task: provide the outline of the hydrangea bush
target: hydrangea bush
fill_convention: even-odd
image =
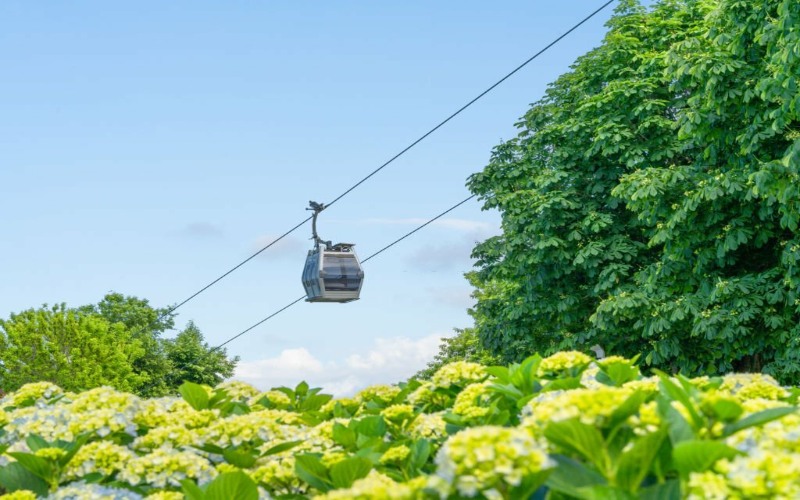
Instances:
[[[659,373],[643,378],[634,360],[614,356],[597,361],[579,352],[561,352],[544,359],[536,355],[519,364],[499,368],[458,361],[442,367],[430,380],[369,387],[350,398],[335,399],[303,383],[262,392],[241,382],[226,382],[214,388],[186,383],[177,397],[145,399],[105,387],[74,394],[48,383],[29,384],[0,399],[0,499],[87,499],[214,500],[274,498],[380,499],[659,498],[800,498],[800,415],[796,411],[798,389],[782,387],[766,374],[741,374],[691,379]]]

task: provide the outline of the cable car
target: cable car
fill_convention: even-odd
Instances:
[[[319,213],[324,209],[324,205],[311,201],[309,210],[314,210],[312,222],[312,237],[315,246],[308,253],[302,276],[302,281],[307,295],[306,302],[334,302],[343,303],[358,300],[363,282],[364,274],[352,243],[338,243],[334,245],[329,241],[321,240],[316,231],[316,219]]]

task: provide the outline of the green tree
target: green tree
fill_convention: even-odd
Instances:
[[[176,392],[178,387],[186,381],[213,386],[232,376],[239,357],[228,359],[225,349],[213,349],[205,342],[201,332],[191,320],[185,328],[173,339],[164,339],[164,350],[171,366],[165,381],[171,392]]]
[[[594,324],[608,331],[636,330],[650,341],[646,361],[660,365],[668,364],[691,373],[713,373],[723,371],[767,371],[792,384],[800,383],[800,303],[798,299],[800,250],[800,46],[800,2],[786,0],[718,1],[702,33],[674,44],[667,56],[666,76],[670,91],[682,99],[674,130],[683,154],[672,163],[639,170],[622,177],[613,191],[644,224],[649,247],[658,250],[655,258],[635,274],[633,282],[608,296],[595,315]]]
[[[134,340],[139,341],[147,354],[134,362],[134,369],[140,381],[140,385],[135,388],[135,392],[143,396],[162,396],[170,393],[170,386],[165,382],[172,366],[167,358],[161,335],[174,327],[174,315],[169,308],[153,308],[147,300],[110,291],[99,303],[78,308],[79,313],[98,315],[111,323],[125,328]]]
[[[800,107],[797,88],[799,3],[787,0],[663,0],[646,9],[631,0],[620,3],[602,45],[583,56],[535,103],[519,124],[519,136],[496,147],[487,168],[469,179],[469,188],[502,214],[503,234],[476,246],[477,270],[468,275],[479,301],[472,311],[482,343],[508,361],[519,360],[534,351],[582,348],[598,343],[608,352],[630,356],[642,352],[646,364],[689,373],[714,373],[731,369],[768,369],[786,381],[797,380],[799,312],[797,302],[798,218],[798,114]]]
[[[456,335],[449,337],[443,338],[439,348],[439,352],[435,355],[434,360],[428,363],[426,368],[418,372],[414,378],[429,379],[440,368],[446,364],[457,361],[466,361],[478,363],[488,366],[495,365],[500,363],[500,358],[483,347],[477,334],[474,328],[469,328],[461,329],[455,328]]]
[[[102,385],[109,385],[121,390],[132,390],[141,383],[140,376],[135,373],[132,364],[146,353],[140,343],[132,338],[126,328],[118,324],[112,324],[97,315],[79,314],[61,304],[51,307],[45,306],[10,315],[9,319],[0,321],[0,389],[4,392],[12,391],[29,382],[48,381],[56,384],[67,390],[78,391]]]

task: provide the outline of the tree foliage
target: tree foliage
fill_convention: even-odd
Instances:
[[[111,324],[100,316],[80,314],[61,305],[32,309],[11,315],[8,320],[0,320],[0,388],[5,392],[15,390],[28,382],[37,381],[47,381],[57,384],[67,390],[77,390],[104,385],[109,385],[122,390],[132,391],[141,384],[141,377],[133,369],[132,362],[146,354],[140,342],[130,336],[130,332],[118,324]]]
[[[184,329],[175,338],[165,340],[164,345],[166,356],[170,364],[170,369],[165,382],[169,388],[177,388],[186,381],[213,386],[232,376],[239,357],[227,358],[225,349],[213,349],[205,342],[201,331],[191,320]]]
[[[186,328],[173,339],[163,339],[161,334],[173,328],[175,316],[166,309],[153,308],[146,300],[111,292],[96,304],[69,309],[63,304],[51,307],[45,306],[10,315],[9,320],[0,320],[0,392],[12,391],[29,382],[47,381],[55,383],[68,390],[83,390],[103,385],[145,396],[160,396],[177,393],[178,387],[185,381],[215,385],[232,374],[239,357],[228,359],[225,350],[213,350],[204,342],[200,330],[190,321]]]
[[[476,331],[472,328],[460,329],[455,329],[456,335],[449,337],[443,338],[439,348],[439,352],[435,355],[433,360],[427,364],[426,368],[418,372],[414,378],[428,379],[438,370],[443,366],[449,363],[459,361],[465,361],[478,363],[489,366],[500,363],[500,358],[493,354],[482,345]]]
[[[800,91],[800,3],[790,0],[662,0],[648,10],[629,0],[617,9],[603,44],[580,58],[522,118],[519,136],[496,147],[487,169],[470,177],[469,188],[502,214],[503,234],[476,246],[477,270],[468,275],[479,301],[472,312],[482,343],[508,360],[519,360],[531,352],[602,345],[607,352],[632,356],[641,351],[646,365],[693,373],[718,373],[732,370],[766,370],[793,384],[800,380],[800,314],[798,261],[800,257]]]
[[[174,391],[178,386],[169,386],[166,381],[172,369],[170,362],[167,358],[161,335],[174,327],[174,314],[167,308],[152,308],[147,300],[114,292],[108,292],[99,303],[83,306],[77,309],[82,313],[98,315],[113,324],[117,324],[126,329],[132,337],[142,344],[146,354],[134,361],[133,368],[141,380],[136,389],[137,393],[144,396],[160,396]]]

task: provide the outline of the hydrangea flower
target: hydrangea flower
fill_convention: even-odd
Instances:
[[[399,500],[411,500],[415,498],[415,486],[419,483],[398,483],[387,476],[372,470],[365,478],[356,480],[350,488],[334,490],[322,495],[314,497],[319,500],[372,500],[376,499]]]
[[[555,463],[550,459],[542,445],[523,429],[494,426],[483,426],[466,429],[450,437],[438,452],[435,461],[437,467],[436,474],[460,494],[466,496],[474,496],[479,492],[500,488],[504,490],[521,484],[524,479],[553,467]]]
[[[386,421],[398,424],[413,419],[414,417],[414,406],[407,404],[397,404],[388,407],[382,410],[381,414]]]
[[[0,495],[0,500],[37,500],[37,495],[33,491],[27,490],[18,490],[13,492]]]
[[[410,449],[404,445],[400,445],[389,448],[380,458],[380,463],[385,464],[391,464],[402,463],[410,454]]]
[[[269,401],[270,407],[285,409],[289,407],[292,403],[292,402],[288,395],[278,390],[271,390],[255,395],[248,400],[248,405],[252,407],[260,401],[265,398]]]
[[[463,387],[471,383],[480,382],[487,378],[488,374],[483,366],[477,363],[462,361],[457,361],[443,366],[432,376],[431,382],[434,387],[447,388],[454,386]]]
[[[180,492],[163,490],[159,491],[151,492],[147,494],[146,500],[184,500],[185,498],[184,494]]]
[[[721,392],[726,391],[738,397],[743,400],[758,398],[778,400],[789,396],[788,391],[780,386],[774,378],[766,374],[755,373],[751,374],[728,374],[723,377],[723,382],[719,389]]]
[[[158,448],[163,446],[179,448],[191,445],[200,441],[200,432],[194,429],[188,429],[182,425],[168,425],[151,429],[146,434],[136,438],[132,445],[135,450],[148,450]]]
[[[423,438],[437,440],[446,436],[446,423],[441,412],[428,414],[426,413],[419,414],[415,420],[410,425],[408,429],[411,436],[417,438]]]
[[[559,421],[578,417],[582,423],[602,427],[606,422],[608,417],[634,392],[629,389],[607,386],[603,386],[595,389],[575,389],[567,391],[556,391],[541,394],[528,403],[522,425],[535,429],[542,428],[552,421]]]
[[[425,381],[416,389],[409,394],[406,398],[407,402],[415,406],[429,409],[444,409],[449,407],[452,403],[452,399],[449,395],[434,391],[436,388],[433,383],[429,381]]]
[[[742,498],[779,498],[792,499],[800,497],[800,454],[786,452],[773,449],[768,451],[760,449],[750,451],[748,455],[737,457],[731,460],[721,460],[714,466],[715,470],[725,477],[727,486],[733,493],[733,497],[738,496]]]
[[[91,473],[99,473],[105,476],[109,476],[114,473],[119,471],[127,461],[133,459],[136,455],[127,448],[108,441],[95,441],[82,446],[69,462],[65,472],[67,478],[79,478]]]
[[[373,401],[377,403],[390,404],[401,391],[399,387],[391,385],[374,385],[366,388],[357,393],[354,400],[365,402]]]
[[[181,425],[188,428],[205,427],[218,418],[219,410],[195,410],[183,399],[172,397],[165,397],[146,400],[142,401],[133,417],[133,422],[140,427],[153,428],[172,425]]]
[[[47,498],[47,500],[141,500],[144,498],[139,494],[129,490],[100,485],[92,483],[86,483],[81,481],[64,486],[53,492]]]
[[[8,414],[9,421],[3,428],[6,434],[0,438],[0,443],[7,443],[24,442],[28,435],[35,434],[50,442],[58,440],[72,441],[74,437],[68,426],[72,416],[67,406],[59,404],[40,408],[32,407],[18,408]]]
[[[41,406],[53,399],[63,395],[64,391],[55,384],[48,382],[36,382],[23,385],[17,390],[8,394],[0,400],[0,408],[12,407],[18,407],[21,405],[32,405]]]
[[[459,393],[455,400],[453,407],[453,413],[462,417],[467,422],[473,422],[487,415],[489,411],[490,400],[492,393],[489,388],[491,382],[483,382],[469,385]]]
[[[212,480],[217,474],[216,470],[207,459],[191,451],[179,451],[167,448],[160,448],[149,454],[129,460],[124,466],[117,476],[119,480],[124,481],[132,485],[146,484],[161,488],[168,486],[180,487],[180,481],[189,478],[202,485]]]
[[[320,412],[324,413],[329,415],[333,413],[336,406],[338,404],[349,413],[355,415],[361,406],[361,401],[351,398],[338,398],[336,399],[332,399],[327,402],[320,408]]]
[[[232,380],[228,380],[217,385],[215,389],[218,390],[224,390],[226,393],[232,400],[246,403],[249,399],[259,395],[260,391],[251,385],[242,381]]]
[[[573,376],[582,371],[594,360],[586,354],[576,351],[563,351],[552,355],[543,359],[538,368],[538,375],[541,377],[553,377],[567,374]],[[574,371],[576,373],[569,373]]]

